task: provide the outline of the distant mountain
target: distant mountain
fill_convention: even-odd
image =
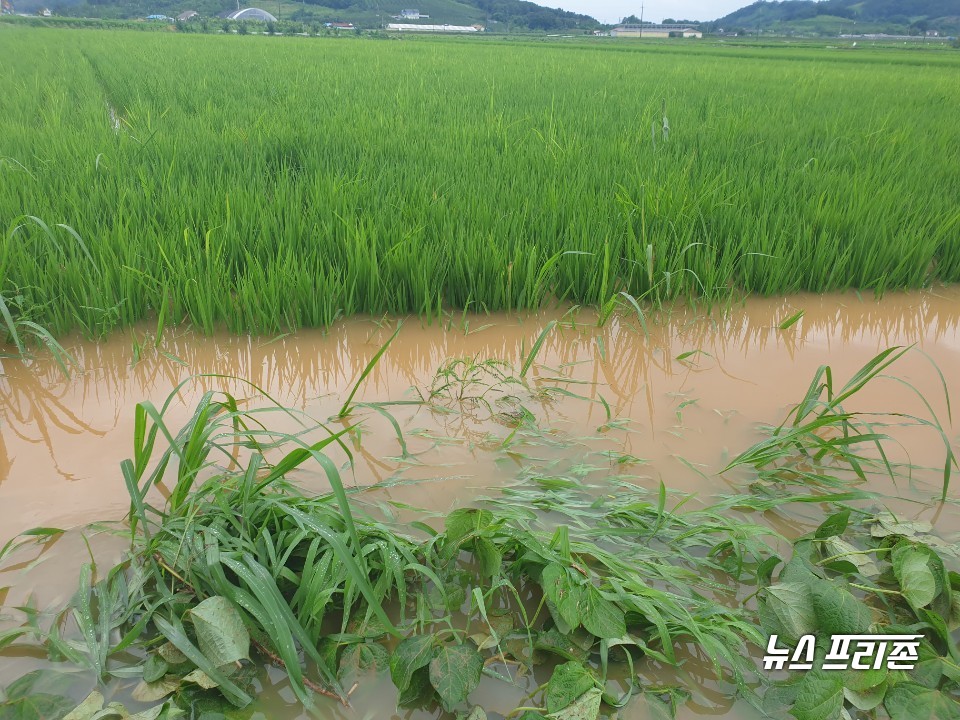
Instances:
[[[960,26],[960,0],[824,0],[817,2],[810,0],[785,0],[781,2],[761,0],[725,16],[709,24],[712,28],[756,30],[820,30],[826,32],[892,32],[914,34],[935,30],[954,33]]]
[[[396,0],[383,2],[376,0],[240,0],[240,7],[258,6],[284,19],[307,21],[347,21],[366,28],[375,28],[399,15],[403,9],[416,8],[425,17],[418,22],[438,24],[483,24],[492,29],[550,31],[590,30],[600,26],[597,20],[589,16],[543,6],[522,0]],[[161,14],[173,17],[187,10],[194,10],[209,18],[216,17],[219,12],[237,9],[237,0],[13,0],[18,12],[33,12],[42,7],[49,7],[55,14],[75,16],[118,18],[142,18],[148,15]]]

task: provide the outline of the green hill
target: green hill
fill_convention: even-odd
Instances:
[[[336,21],[351,22],[361,27],[375,28],[389,22],[405,8],[415,8],[430,18],[419,22],[442,24],[483,24],[492,30],[589,30],[600,26],[592,17],[519,0],[399,0],[380,2],[370,0],[241,0],[240,7],[254,6],[262,8],[284,19],[311,21]],[[57,15],[109,18],[142,18],[148,15],[161,14],[173,17],[187,10],[194,10],[209,18],[237,8],[237,0],[14,0],[17,12],[33,12],[47,6]]]
[[[725,16],[709,24],[712,29],[737,30],[770,30],[788,32],[819,32],[827,34],[884,32],[894,34],[921,34],[931,29],[950,34],[960,30],[960,0],[824,0],[817,2],[810,0],[786,0],[781,2],[761,0]]]

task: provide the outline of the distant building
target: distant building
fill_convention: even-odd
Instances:
[[[403,32],[423,32],[446,33],[469,33],[482,32],[486,29],[481,25],[464,26],[448,25],[409,24],[397,23],[391,23],[386,26],[388,30]]]
[[[355,27],[353,23],[345,22],[328,22],[324,23],[325,27],[332,29],[339,30],[355,30]]]
[[[168,17],[168,16],[160,14],[151,14],[146,17],[146,20],[153,21],[157,21],[172,22],[173,18]]]
[[[428,19],[429,15],[422,15],[418,9],[405,9],[401,11],[400,16],[394,16],[398,18],[396,19],[411,20]]]
[[[6,15],[10,15],[14,14],[14,7],[12,3],[7,0],[3,0],[0,3],[0,14]]]
[[[231,20],[242,21],[251,21],[276,22],[277,18],[271,14],[261,9],[251,7],[231,12],[226,17]]]
[[[615,27],[610,32],[611,37],[644,38],[702,38],[702,32],[688,25],[676,24],[661,25],[650,23],[641,24],[626,24]]]
[[[51,11],[47,8],[43,8],[38,11],[38,15],[42,17],[51,17],[52,15]]]
[[[188,21],[194,19],[198,19],[200,16],[198,12],[193,10],[188,10],[184,12],[177,16],[177,21]]]

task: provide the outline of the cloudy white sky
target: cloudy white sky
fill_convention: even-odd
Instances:
[[[676,19],[711,20],[721,17],[735,10],[750,4],[754,0],[539,0],[539,4],[547,6],[558,6],[568,10],[588,14],[603,22],[610,23],[618,22],[621,18],[632,14],[639,17],[642,4],[644,8],[643,19],[658,22],[668,17]]]

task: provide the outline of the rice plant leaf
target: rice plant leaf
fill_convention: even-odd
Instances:
[[[547,715],[551,720],[597,720],[599,717],[602,698],[602,694],[599,689],[593,688],[582,695],[574,702],[561,710]]]
[[[483,657],[472,644],[466,643],[459,645],[445,646],[438,649],[429,665],[429,673],[430,681],[440,698],[441,704],[447,712],[452,712],[455,707],[466,700],[468,696],[479,684],[483,669]]]
[[[390,345],[399,333],[403,324],[401,320],[393,333],[374,355],[365,367],[340,410],[337,417],[341,418],[345,417],[351,412],[353,399],[360,387],[375,367]]]
[[[241,617],[235,607],[224,596],[214,596],[204,600],[189,611],[196,633],[200,652],[217,668],[249,658],[250,637]]]
[[[429,635],[414,635],[403,640],[398,644],[390,659],[390,672],[392,681],[402,694],[410,685],[412,677],[415,671],[428,665],[433,657],[433,637]]]
[[[804,315],[805,311],[801,310],[780,322],[778,326],[779,330],[785,330],[789,328],[798,322]]]
[[[906,682],[897,684],[889,689],[884,699],[884,706],[890,716],[891,720],[960,720],[960,706],[954,698],[938,690],[926,688],[914,683]]]
[[[546,339],[549,334],[557,324],[555,320],[551,320],[543,329],[537,338],[526,357],[520,371],[519,376],[524,379],[528,371],[535,361],[538,354]]]
[[[835,672],[828,672],[818,669],[806,673],[800,683],[798,688],[796,700],[790,712],[797,720],[836,720],[840,719],[844,698],[842,680],[842,674]]]
[[[566,662],[556,667],[547,686],[545,697],[545,702],[548,713],[555,713],[567,707],[595,686],[595,680],[580,662]]]
[[[901,543],[894,548],[891,559],[894,573],[900,585],[900,590],[904,597],[914,609],[925,607],[933,601],[937,594],[937,587],[934,575],[928,564],[928,555],[908,544]]]

